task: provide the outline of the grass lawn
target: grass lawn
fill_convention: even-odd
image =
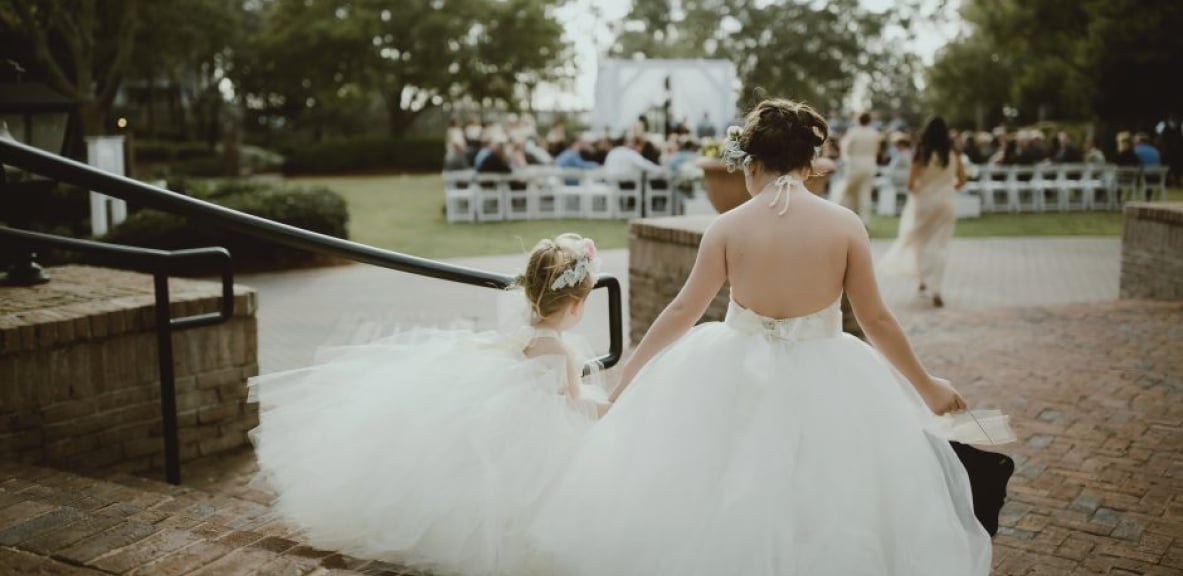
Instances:
[[[348,203],[350,215],[349,227],[351,240],[417,256],[434,258],[525,253],[541,238],[572,232],[593,238],[601,249],[627,248],[627,223],[622,220],[561,220],[515,221],[473,224],[450,224],[445,221],[443,210],[443,184],[440,175],[381,175],[367,176],[305,177],[286,179],[289,183],[305,185],[323,185],[342,195]]]
[[[351,240],[418,256],[433,258],[524,253],[539,239],[565,232],[575,232],[595,239],[602,249],[626,248],[628,240],[628,227],[625,221],[579,220],[520,221],[473,224],[447,224],[443,212],[443,186],[440,175],[397,175],[306,177],[287,179],[288,183],[325,186],[344,196],[349,206]],[[1120,235],[1123,218],[1119,212],[1088,212],[1084,213],[988,214],[976,219],[961,220],[957,223],[956,237],[1022,236]],[[899,219],[875,216],[872,221],[871,234],[875,239],[895,237]],[[1168,200],[1183,201],[1183,189],[1168,190]]]

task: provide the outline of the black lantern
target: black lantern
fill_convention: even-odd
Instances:
[[[71,118],[77,109],[74,102],[43,84],[32,82],[0,83],[0,138],[9,138],[57,154],[68,155]],[[22,196],[27,193],[36,193],[32,189],[50,187],[54,183],[3,165],[0,175],[0,191],[14,201],[17,208],[9,219],[9,224],[26,224],[26,211],[23,207]],[[48,281],[49,277],[35,261],[35,254],[20,254],[8,271],[2,283],[10,285],[32,285]]]

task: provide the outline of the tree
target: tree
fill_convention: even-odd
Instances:
[[[915,90],[915,59],[903,54],[884,38],[884,32],[891,23],[910,31],[909,18],[919,10],[911,3],[902,3],[894,10],[876,13],[864,9],[858,0],[835,0],[825,3],[796,1],[771,3],[753,0],[635,0],[629,15],[616,27],[617,39],[610,53],[617,57],[680,58],[724,58],[735,62],[744,90],[741,100],[746,106],[767,95],[782,95],[809,102],[824,109],[839,109],[859,77],[867,77],[874,88],[893,92],[882,99],[904,105]]]
[[[984,107],[994,116],[1005,104],[1018,108],[1020,121],[1091,118],[1137,126],[1150,124],[1183,99],[1183,86],[1164,80],[1173,70],[1183,69],[1183,7],[1179,2],[1155,2],[1144,0],[967,0],[961,11],[969,30],[939,55],[930,72],[931,99],[953,114]]]
[[[108,0],[100,3],[95,0],[0,0],[0,27],[18,35],[32,47],[33,62],[23,66],[32,71],[31,77],[43,78],[51,86],[79,103],[83,134],[100,134],[106,124],[108,112],[129,66],[140,24],[140,4],[138,0]]]
[[[178,90],[180,99],[188,104],[187,109],[180,111],[187,117],[181,136],[188,138],[194,136],[214,143],[218,138],[222,110],[226,99],[223,88],[233,83],[237,66],[247,55],[249,49],[247,41],[249,28],[258,26],[256,13],[246,10],[240,0],[172,0],[168,2],[149,3],[142,8],[146,25],[140,27],[129,69],[129,77],[143,81],[151,102],[155,100],[151,96],[158,84],[163,83]],[[149,123],[153,122],[153,106],[148,106]],[[150,125],[147,132],[155,133]]]
[[[551,13],[563,0],[404,0],[394,5],[384,0],[271,0],[264,9],[264,26],[259,36],[259,58],[249,66],[250,74],[259,77],[249,85],[249,106],[270,106],[297,115],[374,94],[384,103],[390,136],[401,137],[419,114],[429,107],[469,95],[481,102],[515,102],[519,86],[539,83],[567,58],[566,43]]]

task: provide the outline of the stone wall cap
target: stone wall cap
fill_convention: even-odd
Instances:
[[[709,225],[716,219],[719,215],[696,215],[642,219],[630,221],[630,237],[658,240],[665,242],[695,246],[699,244],[702,236]]]
[[[1151,220],[1175,224],[1183,224],[1183,202],[1130,202],[1125,204],[1124,211],[1126,217],[1142,220]]]
[[[52,280],[45,284],[27,287],[0,286],[0,354],[59,345],[91,338],[92,334],[111,335],[147,331],[155,328],[153,275],[113,269],[78,265],[49,268]],[[169,280],[171,306],[173,317],[214,312],[220,307],[221,283],[213,281],[174,278]],[[251,287],[235,285],[235,316],[254,316],[256,309],[256,293]],[[89,323],[89,330],[74,329],[78,322]],[[21,337],[21,331],[35,333],[36,337]]]

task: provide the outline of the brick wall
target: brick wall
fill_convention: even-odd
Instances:
[[[0,287],[0,458],[47,464],[78,470],[114,470],[135,471],[163,468],[163,445],[151,275],[72,265],[51,270],[52,282],[29,288]],[[173,336],[181,459],[187,460],[247,444],[246,431],[258,424],[256,406],[247,403],[245,379],[257,373],[256,297],[251,288],[235,287],[235,316],[224,324],[175,332]],[[217,311],[219,283],[173,279],[170,284],[173,317]]]
[[[635,220],[630,225],[629,258],[629,338],[633,346],[637,345],[651,324],[682,287],[693,266],[703,232],[716,215]],[[725,285],[716,296],[701,321],[717,321],[723,319],[727,311],[729,286]]]
[[[1128,203],[1124,209],[1120,285],[1120,298],[1135,298],[1169,300],[1183,299],[1183,203]]]

